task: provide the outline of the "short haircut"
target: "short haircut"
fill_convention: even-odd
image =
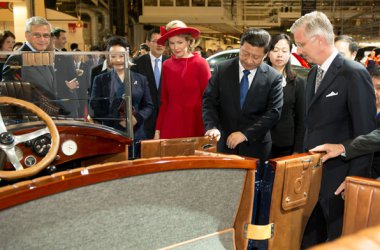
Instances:
[[[107,41],[107,46],[106,50],[109,51],[111,47],[119,45],[117,46],[119,46],[123,47],[127,49],[130,49],[130,46],[128,42],[124,37],[120,36],[111,36]]]
[[[51,25],[45,18],[38,16],[34,16],[29,18],[26,20],[25,32],[29,32],[31,31],[31,27],[37,25],[45,25],[49,26],[50,31],[52,29],[51,26]]]
[[[304,27],[305,36],[310,37],[315,35],[319,35],[325,38],[326,42],[330,45],[334,45],[334,34],[333,27],[330,21],[327,16],[323,13],[318,11],[314,11],[312,12],[304,15],[294,22],[290,29],[293,34],[296,28]]]
[[[66,33],[66,31],[60,28],[54,28],[52,32],[52,35],[56,37],[56,38],[60,38],[59,37],[61,33]]]
[[[155,34],[160,34],[160,29],[156,27],[154,28],[153,28],[147,32],[146,41],[151,41],[152,35]]]
[[[335,42],[342,41],[347,42],[349,45],[349,51],[352,53],[357,52],[358,48],[358,46],[356,42],[354,41],[352,37],[345,35],[340,35],[336,37],[335,38]]]
[[[268,52],[271,39],[270,35],[266,30],[257,28],[250,28],[245,31],[241,37],[240,44],[240,46],[243,46],[245,42],[246,42],[255,47],[257,47],[264,48],[264,52],[267,53]]]

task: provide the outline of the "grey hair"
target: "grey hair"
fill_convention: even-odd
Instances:
[[[30,32],[32,26],[37,25],[45,25],[49,26],[50,30],[52,29],[51,25],[45,18],[38,16],[33,16],[26,20],[25,32]]]
[[[299,28],[303,25],[305,34],[309,37],[316,35],[320,35],[325,38],[327,43],[330,45],[334,45],[334,34],[333,27],[330,21],[327,16],[323,13],[318,11],[315,11],[304,15],[294,22],[290,29],[292,34],[293,32],[294,34],[295,29]]]

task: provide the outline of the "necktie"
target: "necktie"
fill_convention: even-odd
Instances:
[[[158,64],[159,64],[160,59],[158,58],[155,59],[154,71],[154,75],[157,88],[157,89],[159,88],[160,78],[160,72]]]
[[[248,90],[249,84],[248,76],[250,73],[250,71],[248,70],[244,70],[243,73],[244,74],[241,81],[240,86],[240,105],[242,109]]]
[[[317,90],[320,85],[323,78],[324,71],[323,70],[321,67],[318,67],[316,79],[315,86],[315,92],[316,94]]]

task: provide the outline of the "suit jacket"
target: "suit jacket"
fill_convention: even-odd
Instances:
[[[77,94],[78,94],[79,102],[79,108],[78,113],[79,117],[81,117],[86,116],[88,111],[87,109],[87,105],[89,98],[90,94],[88,90],[90,86],[90,70],[89,65],[83,62],[81,62],[79,66],[79,70],[83,70],[83,75],[78,75],[77,73],[77,78],[79,82],[79,88]]]
[[[23,81],[28,82],[34,85],[52,99],[56,99],[57,90],[56,89],[56,82],[54,70],[51,65],[43,66],[22,66],[22,55],[15,55],[9,57],[6,62],[3,69],[2,78],[3,81]],[[23,44],[18,51],[27,51],[31,52],[32,50],[27,44]]]
[[[272,128],[271,133],[273,145],[280,147],[293,146],[293,152],[303,152],[304,124],[305,100],[304,102],[306,80],[298,76],[294,80],[286,79],[287,83],[283,90],[283,97],[284,103],[282,108],[281,117],[278,123]]]
[[[218,143],[218,151],[228,153],[232,153],[246,156],[257,157],[265,161],[269,154],[270,148],[263,146],[271,143],[270,130],[279,119],[283,103],[282,76],[275,70],[266,64],[262,63],[257,69],[256,73],[249,89],[242,110],[240,107],[240,90],[239,67],[239,58],[234,58],[217,65],[207,87],[203,97],[203,118],[206,131],[213,128],[218,128],[221,132],[221,138]],[[229,135],[237,131],[241,132],[246,136],[247,141],[241,143],[233,150],[226,148],[226,140]]]
[[[112,95],[111,90],[112,83],[115,79],[120,80],[114,71],[109,71],[95,77],[92,91],[90,99],[90,104],[94,112],[94,119],[101,123],[115,128],[121,130],[126,130],[119,125],[120,113],[120,108],[122,104],[122,98]],[[147,82],[146,77],[135,72],[131,72],[132,96],[133,115],[134,115],[138,122],[134,127],[134,133],[135,139],[140,140],[146,138],[143,126],[146,119],[152,114],[153,106],[150,95]]]
[[[71,89],[67,86],[66,81],[70,81],[77,77],[74,62],[71,55],[55,55],[54,64],[54,68],[56,76],[57,90],[57,94],[58,98],[63,99],[62,103],[66,111],[69,112],[68,116],[76,118],[78,117],[78,113],[79,103],[78,98],[77,89]]]
[[[345,146],[346,154],[345,152],[346,157],[344,158],[349,159],[350,159],[363,155],[378,151],[380,151],[380,128],[377,128],[377,129],[365,135],[363,135],[359,136],[352,140],[345,141],[343,144]]]
[[[144,125],[146,133],[148,139],[153,139],[154,135],[160,104],[161,88],[161,80],[158,89],[156,84],[154,74],[154,70],[152,67],[151,61],[150,54],[146,54],[139,57],[134,60],[134,64],[131,68],[131,70],[141,74],[147,77],[149,89],[151,96],[154,108],[152,114],[145,123]],[[162,63],[168,58],[163,55],[162,58]]]
[[[324,143],[338,143],[363,134],[366,134],[375,129],[375,119],[376,111],[374,91],[369,73],[363,66],[356,62],[347,60],[338,54],[327,71],[316,93],[314,94],[315,83],[317,68],[316,66],[309,72],[306,89],[306,99],[305,148],[309,149]],[[323,169],[323,175],[320,196],[325,197],[330,197],[334,196],[334,192],[345,178],[348,175],[368,176],[371,163],[371,154],[346,162],[339,158],[337,158],[327,161],[326,165]]]

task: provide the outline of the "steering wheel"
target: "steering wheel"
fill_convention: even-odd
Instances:
[[[19,135],[14,135],[7,130],[0,112],[0,149],[5,152],[5,153],[15,169],[15,171],[6,171],[0,170],[0,179],[8,179],[8,180],[28,177],[36,174],[48,166],[55,158],[58,152],[60,140],[57,128],[55,124],[48,114],[34,104],[18,99],[4,96],[0,98],[0,104],[10,104],[27,110],[35,114],[48,126],[30,133]],[[38,137],[47,133],[50,133],[51,137],[51,146],[48,152],[44,158],[34,165],[28,168],[24,168],[20,162],[16,154],[16,145],[20,143],[28,141]]]

